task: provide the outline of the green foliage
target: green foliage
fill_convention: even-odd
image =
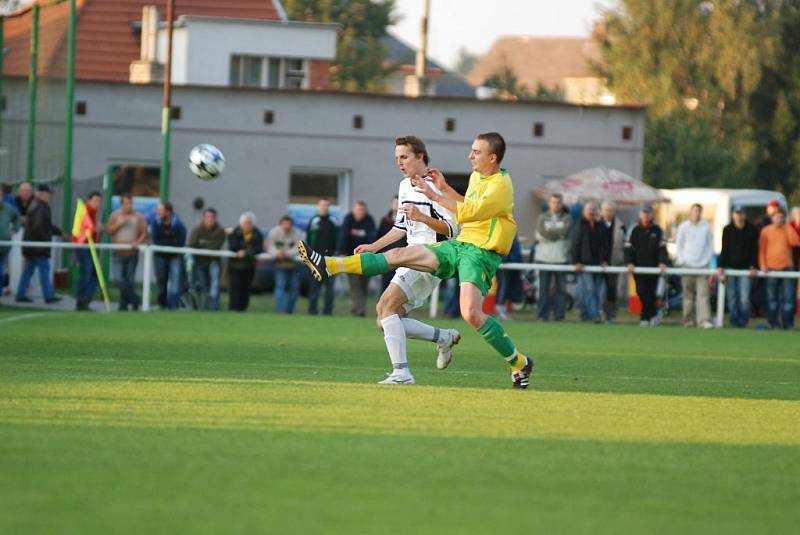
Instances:
[[[648,104],[644,179],[662,186],[735,186],[777,189],[789,194],[800,186],[800,146],[797,141],[800,121],[800,40],[797,30],[800,24],[800,3],[796,0],[622,0],[604,16],[607,30],[601,42],[609,86],[620,101]]]
[[[459,49],[454,69],[455,72],[462,76],[467,76],[472,70],[479,60],[479,56],[470,52],[463,47]]]
[[[531,91],[526,85],[520,83],[517,75],[514,69],[508,65],[504,65],[500,70],[488,77],[486,82],[497,90],[498,96],[502,98],[529,100],[533,99],[540,100],[563,101],[565,96],[560,88],[550,89],[539,83],[535,91]]]
[[[338,23],[342,26],[338,34],[336,59],[331,68],[331,83],[334,88],[349,91],[383,91],[385,78],[393,69],[385,65],[386,51],[380,43],[380,39],[387,35],[387,28],[393,24],[396,19],[394,14],[395,4],[394,0],[285,0],[283,4],[289,19],[293,20],[313,22]]]

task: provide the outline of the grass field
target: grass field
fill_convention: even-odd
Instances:
[[[409,342],[410,360],[418,386],[397,388],[374,385],[388,369],[383,342],[370,319],[291,317],[268,314],[89,314],[0,311],[0,533],[608,533],[790,533],[800,524],[800,348],[797,332],[714,331],[514,322],[507,329],[520,346],[537,357],[537,373],[531,391],[513,391],[504,364],[471,332],[466,333],[451,369],[437,372],[432,344]]]

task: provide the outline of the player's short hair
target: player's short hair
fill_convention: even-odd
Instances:
[[[702,205],[698,203],[693,203],[690,209],[698,208],[701,212],[703,211],[703,207]]]
[[[506,149],[506,144],[504,138],[497,132],[480,133],[475,139],[485,141],[489,144],[490,152],[496,155],[498,164],[500,164],[504,157]]]
[[[563,204],[563,195],[560,193],[551,193],[548,198],[549,199],[556,199],[562,202]]]
[[[365,201],[361,200],[356,200],[358,201],[355,201],[354,205],[357,205],[362,207],[366,210],[368,209],[367,204]]]
[[[205,209],[203,213],[210,213],[216,216],[218,215],[217,210],[212,207],[209,207]]]
[[[122,193],[120,196],[120,200],[126,199],[131,201],[133,200],[133,196],[129,193]]]
[[[293,218],[290,215],[286,214],[288,215],[283,215],[280,219],[279,223],[282,223],[287,220],[293,223],[295,223],[294,222]]]
[[[171,214],[174,213],[174,209],[172,203],[168,202],[161,202],[162,206]]]
[[[95,190],[93,190],[87,195],[86,199],[89,200],[90,200],[95,197],[101,197],[101,193],[99,191]]]
[[[409,146],[415,155],[422,155],[423,162],[428,166],[429,160],[429,156],[424,142],[416,136],[409,135],[407,136],[400,136],[395,139],[395,146]]]

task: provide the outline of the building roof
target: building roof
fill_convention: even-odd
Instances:
[[[552,37],[503,37],[497,40],[487,54],[481,58],[465,79],[472,85],[481,85],[490,77],[507,67],[511,68],[516,75],[520,84],[534,92],[540,84],[551,90],[560,86],[564,78],[595,78],[599,77],[592,66],[602,63],[601,51],[597,43],[590,38]]]
[[[130,64],[140,57],[140,36],[130,23],[142,19],[142,8],[147,5],[158,6],[160,19],[165,20],[166,0],[77,0],[76,79],[81,80],[128,82]],[[64,2],[55,6],[41,9],[39,31],[40,46],[38,62],[40,74],[62,78],[65,71],[68,3]],[[221,2],[214,0],[182,0],[175,3],[175,17],[190,15],[271,20],[283,20],[283,11],[278,0],[228,0]],[[5,46],[9,51],[4,63],[5,75],[27,76],[29,67],[29,48],[32,4],[22,8],[4,20]],[[36,0],[44,6],[46,1]]]
[[[461,97],[475,97],[475,89],[459,75],[446,69],[428,57],[427,72],[436,78],[435,90],[436,96]],[[398,65],[409,74],[414,74],[413,68],[416,60],[416,49],[395,36],[387,35],[380,40],[387,53],[386,59],[390,64]]]

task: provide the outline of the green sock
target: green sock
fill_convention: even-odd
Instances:
[[[390,270],[388,262],[385,257],[385,255],[381,253],[377,254],[371,253],[362,253],[360,255],[362,275],[368,276],[381,275],[389,272]]]
[[[503,358],[507,359],[515,355],[516,349],[514,344],[508,336],[500,323],[491,316],[487,316],[487,318],[483,325],[477,330],[485,341],[495,349]]]

